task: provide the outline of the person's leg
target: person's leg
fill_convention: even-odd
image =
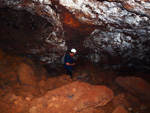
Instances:
[[[66,74],[69,75],[70,75],[71,80],[72,78],[72,70],[66,70]]]
[[[66,69],[66,75],[69,75],[69,70]]]
[[[73,78],[72,75],[72,70],[68,70],[70,71],[70,78],[72,79]]]

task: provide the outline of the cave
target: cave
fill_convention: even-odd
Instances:
[[[44,30],[48,29],[49,31],[46,32],[52,32],[53,30],[53,25],[44,19],[37,15],[34,15],[24,10],[19,11],[9,8],[2,8],[0,11],[0,16],[1,14],[0,21],[0,26],[1,26],[0,30],[1,34],[0,43],[0,48],[6,52],[11,54],[12,53],[19,55],[30,54],[32,50],[33,51],[37,49],[35,48],[39,48],[41,47],[37,45],[42,45],[42,43],[44,39],[41,39],[41,37],[46,37],[47,33],[46,35],[43,31],[42,33],[43,28]]]
[[[149,113],[150,111],[150,60],[150,17],[149,2],[144,0],[131,0],[124,1],[122,0],[72,0],[68,1],[64,0],[0,0],[0,112],[5,113],[89,113]],[[72,56],[75,62],[73,69],[73,78],[66,74],[66,71],[64,67],[64,61],[66,54],[70,55],[71,48],[75,48],[77,52]]]

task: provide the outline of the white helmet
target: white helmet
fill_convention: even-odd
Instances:
[[[76,53],[76,49],[72,48],[71,51],[71,52],[75,54]]]

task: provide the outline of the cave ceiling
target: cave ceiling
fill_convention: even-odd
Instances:
[[[0,41],[1,39],[0,47],[5,50],[14,51],[20,54],[33,54],[38,56],[40,60],[44,61],[48,63],[61,63],[62,58],[66,52],[68,50],[73,47],[77,49],[78,53],[77,57],[83,56],[93,63],[108,64],[119,64],[137,65],[148,66],[150,61],[150,2],[147,0],[81,0],[0,0],[0,11],[1,34]],[[8,29],[10,35],[4,35]],[[16,34],[13,35],[12,31]]]

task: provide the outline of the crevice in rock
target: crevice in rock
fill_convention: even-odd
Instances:
[[[24,10],[20,11],[18,11],[8,8],[2,8],[1,10],[0,8],[0,13],[1,17],[0,18],[0,26],[1,26],[0,30],[1,34],[0,39],[0,48],[1,48],[7,52],[9,52],[9,51],[13,53],[13,52],[19,54],[29,54],[29,52],[31,49],[35,49],[38,45],[40,47],[42,43],[44,40],[44,34],[46,39],[46,35],[44,31],[43,33],[44,29],[47,33],[49,33],[53,31],[53,27],[51,23],[48,22],[42,18],[37,15],[33,15]]]

